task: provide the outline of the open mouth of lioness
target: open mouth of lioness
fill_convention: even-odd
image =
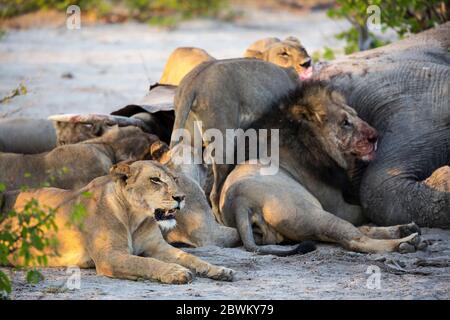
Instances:
[[[180,209],[176,208],[168,209],[163,209],[159,208],[155,210],[154,216],[157,222],[158,221],[164,221],[168,220],[175,219],[175,216],[176,212]]]

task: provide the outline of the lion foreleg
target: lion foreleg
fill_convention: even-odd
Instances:
[[[234,271],[230,269],[213,265],[195,256],[174,247],[166,243],[161,243],[157,248],[153,248],[149,250],[144,251],[144,255],[152,257],[159,260],[180,265],[194,271],[198,275],[218,280],[229,281],[233,280]]]
[[[153,258],[135,256],[127,253],[117,252],[106,252],[108,251],[102,253],[101,257],[97,257],[94,261],[96,266],[97,274],[115,278],[119,278],[135,280],[140,279],[158,280],[162,282],[175,284],[180,283],[186,283],[192,281],[192,274],[188,269],[176,264],[163,262]]]

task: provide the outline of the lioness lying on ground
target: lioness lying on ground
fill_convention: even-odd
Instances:
[[[109,175],[97,178],[80,190],[72,191],[53,188],[45,188],[32,192],[23,192],[18,195],[13,207],[17,211],[21,211],[26,203],[32,199],[36,199],[39,205],[57,209],[56,220],[58,231],[55,235],[58,241],[58,256],[51,255],[48,260],[48,267],[77,265],[84,268],[96,266],[97,274],[116,278],[133,279],[144,278],[169,283],[186,283],[192,280],[191,270],[199,275],[218,280],[232,281],[233,270],[212,265],[169,245],[162,237],[158,224],[164,228],[173,228],[176,224],[176,217],[185,200],[185,195],[180,192],[175,176],[165,167],[155,161],[139,161],[132,164],[121,163],[114,166]],[[87,213],[80,227],[71,223],[72,208],[77,204],[83,204]],[[6,220],[1,227],[11,223],[14,229],[14,221]],[[82,195],[87,191],[91,194],[90,198]],[[10,261],[12,265],[22,261]],[[5,203],[13,203],[10,198]]]
[[[108,173],[111,166],[116,163],[127,160],[144,160],[150,153],[150,147],[153,142],[160,140],[156,136],[145,133],[137,127],[114,127],[100,137],[92,139],[79,143],[60,146],[47,153],[32,155],[5,153],[0,153],[0,182],[6,184],[7,190],[15,190],[25,186],[34,188],[48,185],[65,189],[75,189],[84,186],[93,179]]]
[[[283,40],[276,38],[267,38],[259,40],[252,44],[244,53],[244,57],[255,58],[276,64],[282,67],[293,67],[298,73],[301,79],[309,79],[312,75],[312,60],[305,49],[297,38],[291,36]],[[163,73],[159,81],[160,84],[171,85],[178,86],[183,78],[193,69],[198,65],[204,62],[216,60],[203,49],[191,47],[179,47],[172,52],[169,57],[164,68]]]
[[[364,221],[360,206],[348,204],[342,195],[346,182],[345,170],[357,159],[368,161],[374,159],[376,147],[376,131],[357,116],[355,111],[346,104],[342,96],[321,83],[310,83],[290,95],[280,102],[280,109],[270,112],[255,124],[255,128],[279,129],[279,149],[280,167],[277,175],[261,175],[258,165],[242,164],[237,166],[228,176],[221,191],[220,212],[225,225],[236,227],[247,250],[263,253],[286,254],[289,250],[271,246],[286,241],[299,242],[308,239],[314,239],[338,243],[347,249],[362,252],[410,252],[424,246],[419,235],[420,230],[414,223],[390,227],[366,227],[356,228],[351,222],[358,224]]]

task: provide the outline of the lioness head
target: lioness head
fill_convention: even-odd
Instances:
[[[298,39],[294,37],[289,37],[282,41],[275,38],[270,38],[266,45],[252,46],[245,52],[245,57],[252,57],[273,63],[285,68],[292,67],[297,71],[301,79],[309,79],[312,75],[312,62],[311,58],[304,47],[303,47]]]
[[[54,124],[55,129],[57,138],[57,146],[69,144],[73,144],[100,136],[104,133],[105,129],[103,125],[99,124],[74,123],[70,122],[63,122],[55,121]]]
[[[133,211],[146,213],[149,216],[154,218],[159,225],[166,229],[173,228],[176,224],[176,215],[179,210],[183,208],[185,201],[185,195],[180,190],[178,185],[176,176],[164,166],[157,162],[153,161],[138,161],[131,164],[123,162],[113,166],[109,172],[115,182],[120,194],[123,195],[123,199]]]
[[[377,133],[375,129],[358,117],[356,111],[346,104],[344,97],[336,91],[328,87],[324,83],[312,82],[314,83],[305,84],[294,97],[294,101],[290,106],[288,111],[290,117],[296,121],[300,121],[310,129],[315,137],[319,140],[322,148],[325,152],[343,168],[347,168],[354,159],[369,161],[374,159],[377,145]]]

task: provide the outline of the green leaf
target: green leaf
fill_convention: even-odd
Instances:
[[[42,274],[35,269],[28,271],[26,277],[27,282],[30,283],[35,284],[43,280],[44,278]]]
[[[81,195],[86,198],[91,198],[92,196],[92,192],[86,191],[81,194]]]
[[[0,293],[1,295],[7,293],[5,294],[10,294],[12,289],[11,284],[11,282],[9,278],[5,273],[0,270]]]
[[[335,59],[335,55],[333,50],[331,48],[327,47],[324,48],[323,58],[326,60],[331,60]]]

